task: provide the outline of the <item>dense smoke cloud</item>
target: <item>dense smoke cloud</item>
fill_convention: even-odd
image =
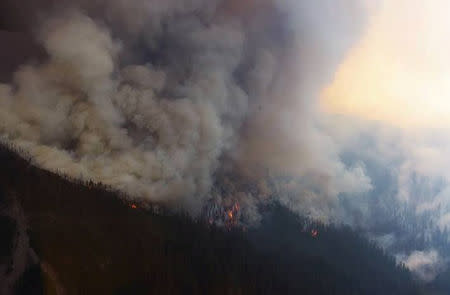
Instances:
[[[252,209],[260,196],[230,188],[227,196],[212,192],[213,182],[223,185],[218,175],[232,174],[253,175],[260,169],[275,178],[290,176],[290,180],[269,189],[269,194],[281,189],[282,202],[316,217],[328,219],[340,193],[357,193],[369,190],[371,186],[360,163],[347,168],[339,159],[337,148],[315,122],[314,107],[315,93],[328,69],[314,63],[327,59],[337,62],[332,56],[342,54],[345,46],[328,52],[325,41],[315,36],[314,27],[318,22],[306,17],[313,12],[329,19],[324,32],[330,29],[343,36],[355,34],[345,17],[334,19],[328,10],[334,7],[331,3],[315,4],[280,2],[198,1],[114,1],[95,6],[83,1],[64,10],[48,3],[46,11],[35,18],[41,24],[36,36],[48,56],[42,62],[22,66],[15,74],[12,84],[1,84],[1,113],[0,128],[4,139],[24,149],[40,165],[76,178],[93,179],[127,192],[131,197],[154,201],[176,202],[196,214],[208,199],[235,198]],[[296,19],[305,19],[300,25]],[[290,13],[291,8],[300,13]]]
[[[445,232],[450,223],[450,178],[446,153],[450,146],[446,129],[421,124],[429,121],[398,113],[398,104],[392,104],[392,96],[403,94],[399,99],[416,100],[431,87],[436,91],[445,79],[419,79],[421,83],[394,84],[399,81],[418,81],[413,68],[396,73],[419,55],[424,70],[431,55],[422,56],[423,38],[429,28],[447,28],[443,17],[430,17],[439,5],[417,3],[355,0],[338,1],[250,0],[169,0],[59,1],[45,0],[28,2],[24,1],[4,1],[5,28],[24,32],[19,39],[35,36],[19,44],[33,44],[26,56],[35,58],[25,62],[14,72],[0,77],[14,77],[0,85],[0,132],[2,140],[20,147],[39,165],[75,178],[98,181],[123,191],[131,198],[174,205],[197,215],[207,206],[229,208],[239,201],[242,220],[251,224],[258,224],[260,203],[275,199],[295,211],[320,220],[342,222],[361,229],[426,281],[442,269],[443,250],[432,234],[436,229]],[[403,20],[410,20],[409,14],[426,20],[415,33],[404,33]],[[440,55],[432,59],[432,70],[423,73],[441,74],[446,69]],[[430,48],[441,48],[441,35],[432,35]],[[327,112],[320,108],[319,98],[324,92],[329,98],[325,103]],[[412,240],[425,240],[421,249],[410,248]],[[0,32],[15,51],[18,43]],[[385,60],[372,61],[380,52],[386,53]],[[374,102],[380,110],[372,113],[368,102]],[[394,57],[401,58],[402,63],[386,62]],[[405,43],[414,45],[412,50],[398,46]],[[419,90],[411,97],[411,84]],[[430,86],[425,81],[440,82]],[[380,89],[395,91],[383,94]],[[404,122],[420,122],[410,126]],[[406,72],[407,79],[399,79]]]

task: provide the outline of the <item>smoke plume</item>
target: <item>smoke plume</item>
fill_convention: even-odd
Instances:
[[[343,1],[249,0],[129,0],[99,1],[7,0],[0,4],[4,16],[0,28],[0,36],[7,45],[0,48],[0,56],[10,56],[7,66],[0,67],[0,140],[18,146],[38,165],[77,179],[101,182],[126,193],[127,197],[146,202],[157,202],[184,209],[195,216],[212,207],[213,216],[239,207],[241,222],[257,224],[260,217],[258,209],[261,204],[275,200],[304,215],[327,222],[340,222],[360,228],[424,280],[430,280],[443,269],[450,222],[450,197],[447,152],[450,146],[446,115],[449,65],[446,53],[450,47],[442,37],[448,35],[445,1],[432,2],[347,0]],[[410,247],[419,240],[420,249]]]
[[[326,42],[311,31],[318,22],[307,15],[313,14],[329,18],[329,23],[322,30],[327,33],[332,28],[337,35],[356,35],[345,17],[337,17],[330,13],[331,3],[311,4],[283,1],[152,1],[101,1],[95,6],[85,0],[62,9],[54,3],[44,3],[40,14],[31,14],[39,29],[32,31],[47,55],[36,62],[23,65],[15,72],[12,83],[0,85],[0,131],[4,141],[11,142],[31,155],[34,162],[46,168],[76,178],[98,181],[123,191],[133,198],[181,205],[197,215],[205,202],[230,198],[240,200],[254,214],[262,193],[253,194],[234,188],[226,195],[213,188],[213,184],[225,185],[224,178],[230,174],[254,178],[272,194],[277,191],[283,203],[318,218],[328,219],[340,193],[357,193],[369,190],[371,185],[360,162],[347,168],[339,158],[338,149],[317,123],[314,99],[329,68],[315,64],[335,62],[334,55],[339,56],[350,42],[329,53]],[[267,177],[283,180],[276,187],[265,184]],[[355,10],[357,5],[349,0]]]

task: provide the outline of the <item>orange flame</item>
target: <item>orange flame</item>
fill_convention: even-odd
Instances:
[[[238,224],[238,215],[240,208],[240,206],[238,202],[235,202],[229,209],[225,211],[226,223],[227,228],[230,229]]]
[[[233,211],[231,210],[230,209],[227,213],[229,218],[232,219],[233,217]]]

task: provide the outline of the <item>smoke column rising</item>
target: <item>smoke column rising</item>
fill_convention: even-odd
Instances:
[[[447,32],[444,2],[347,0],[343,1],[245,0],[196,0],[32,1],[20,0],[2,2],[7,28],[24,32],[24,36],[34,36],[28,55],[36,58],[21,65],[0,88],[0,132],[2,140],[20,147],[40,166],[77,178],[98,181],[125,192],[129,198],[181,207],[196,216],[211,202],[227,208],[239,201],[243,218],[255,225],[259,219],[258,205],[273,198],[297,212],[322,221],[346,223],[363,230],[424,280],[431,280],[443,268],[444,254],[430,236],[431,229],[445,230],[449,223],[449,192],[446,154],[449,146],[446,117],[447,43],[441,39]],[[423,249],[408,249],[411,239],[423,238],[427,243]],[[417,110],[428,110],[425,115],[418,114]]]
[[[317,66],[316,61],[330,59],[345,47],[330,53],[312,28],[319,23],[305,16],[312,14],[322,15],[331,21],[322,30],[334,27],[334,34],[356,34],[342,18],[334,18],[330,11],[335,5],[263,1],[259,3],[252,1],[141,1],[101,3],[96,7],[82,1],[69,9],[48,9],[45,17],[36,17],[40,29],[34,34],[48,56],[43,61],[22,66],[14,75],[13,83],[0,85],[0,131],[5,139],[26,150],[40,166],[78,178],[96,180],[124,191],[135,198],[181,204],[196,215],[206,200],[212,198],[211,190],[217,172],[238,173],[245,167],[246,174],[262,169],[273,175],[292,175],[311,179],[305,184],[294,181],[286,186],[295,191],[282,201],[299,210],[303,208],[315,217],[327,219],[339,193],[361,192],[370,189],[370,180],[365,176],[363,166],[346,167],[340,160],[332,141],[315,124],[314,106],[315,92],[327,67]],[[301,15],[288,12],[295,8]],[[297,20],[302,18],[306,20],[298,25]],[[259,198],[247,194],[244,198]]]

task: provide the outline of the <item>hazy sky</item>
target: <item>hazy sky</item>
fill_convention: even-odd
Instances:
[[[414,1],[400,0],[392,1],[384,0],[379,6],[370,8],[369,24],[362,37],[349,52],[339,67],[331,84],[323,90],[322,105],[328,112],[353,115],[363,118],[376,120],[403,127],[449,127],[450,119],[448,115],[450,111],[450,21],[448,14],[450,2],[444,0],[422,1]]]
[[[328,129],[336,141],[342,144],[353,160],[357,159],[365,163],[366,172],[372,181],[375,192],[368,197],[376,200],[377,207],[405,209],[402,214],[409,215],[412,219],[403,217],[410,226],[420,218],[441,229],[449,228],[450,222],[449,158],[450,142],[450,19],[448,15],[450,2],[443,0],[424,1],[414,0],[382,0],[371,6],[367,6],[368,20],[362,34],[340,62],[330,82],[322,88],[319,101],[320,112],[327,122]],[[431,280],[442,267],[446,254],[435,250],[432,241],[423,252],[399,253],[400,260],[426,280]],[[385,233],[400,242],[402,234],[394,231]],[[377,219],[387,218],[389,209],[382,209]],[[374,202],[368,201],[368,211],[374,212]],[[427,231],[413,233],[427,238]],[[401,247],[394,251],[402,252]]]

